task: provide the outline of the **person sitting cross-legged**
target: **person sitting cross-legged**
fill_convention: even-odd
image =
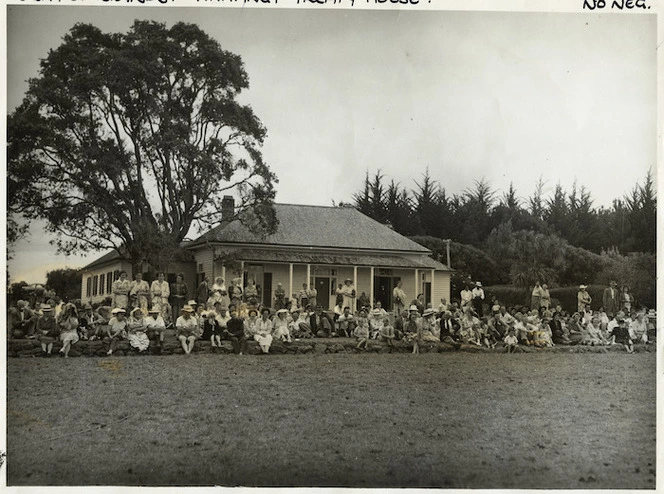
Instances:
[[[354,331],[357,324],[356,320],[354,316],[350,311],[350,307],[344,307],[343,312],[337,319],[338,333],[341,337],[342,336],[350,337],[354,335]]]
[[[196,339],[199,337],[199,329],[197,320],[193,315],[195,310],[189,305],[185,305],[182,309],[181,316],[177,318],[175,326],[176,328],[176,335],[180,341],[185,354],[190,355],[194,348]]]

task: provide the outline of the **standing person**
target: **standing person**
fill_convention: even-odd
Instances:
[[[282,283],[277,283],[274,293],[274,306],[276,310],[286,309],[286,294],[284,289]]]
[[[57,324],[60,334],[60,338],[63,344],[63,345],[59,352],[64,355],[65,358],[67,358],[72,345],[79,341],[78,330],[78,316],[76,308],[73,303],[67,303],[63,308],[63,309],[57,320]]]
[[[171,284],[170,289],[172,313],[172,320],[176,320],[180,315],[184,306],[185,306],[188,299],[188,286],[184,281],[184,277],[183,273],[178,273],[175,282]]]
[[[615,316],[620,309],[620,295],[617,289],[617,284],[615,280],[611,280],[608,287],[604,290],[602,299],[602,303],[604,308],[606,312],[609,316]]]
[[[248,305],[252,306],[256,306],[258,302],[258,291],[255,280],[253,278],[248,281],[248,285],[245,288],[244,298]]]
[[[466,308],[472,306],[473,295],[469,283],[466,283],[460,293],[460,298],[461,300],[460,307],[462,311]]]
[[[164,272],[159,272],[157,275],[157,279],[153,281],[151,285],[152,303],[152,307],[159,309],[163,319],[167,324],[171,321],[169,300],[170,294],[170,288],[168,282],[165,280],[166,276]]]
[[[343,307],[347,306],[351,308],[351,312],[355,312],[355,307],[356,291],[351,278],[346,278],[344,284],[342,288],[343,302]]]
[[[365,308],[370,309],[371,307],[371,302],[369,298],[366,294],[365,292],[361,292],[361,293],[357,300],[358,310],[362,308]],[[343,302],[343,296],[342,298],[342,304]]]
[[[399,280],[393,290],[392,297],[393,295],[393,310],[395,315],[399,315],[404,310],[407,299],[407,295],[402,286],[402,282],[403,281]]]
[[[343,292],[344,284],[339,283],[337,288],[335,291],[335,305],[337,305],[341,307],[344,307],[344,296]]]
[[[306,282],[302,284],[302,289],[299,291],[297,296],[299,307],[304,308],[309,304],[308,291]]]
[[[196,289],[195,298],[199,306],[205,306],[207,303],[210,296],[209,284],[207,275],[203,273],[203,278],[201,282]]]
[[[550,307],[551,302],[551,298],[549,290],[547,284],[543,284],[541,288],[540,304],[539,308],[544,310],[548,310]]]
[[[176,334],[181,343],[183,349],[188,356],[191,353],[194,348],[195,342],[199,335],[198,320],[194,316],[194,310],[190,305],[185,305],[182,309],[182,315],[177,318],[175,326],[176,328]]]
[[[310,285],[308,290],[307,291],[307,295],[309,303],[312,307],[316,307],[317,305],[317,293],[318,295],[316,288]]]
[[[240,285],[241,278],[231,280],[231,285],[228,290],[228,295],[232,304],[239,308],[239,306],[242,302],[243,291]]]
[[[141,272],[136,272],[135,279],[131,284],[129,294],[132,301],[132,306],[140,308],[144,316],[148,314],[148,305],[150,293],[150,288],[147,281],[143,280]]]
[[[590,305],[592,301],[592,298],[586,290],[587,286],[585,285],[580,285],[579,290],[577,294],[578,308],[578,312],[582,314],[586,311],[586,308],[590,309]]]
[[[629,292],[629,286],[623,286],[620,303],[621,307],[625,314],[630,314],[632,305],[634,302],[634,298]]]
[[[49,305],[45,305],[41,310],[43,314],[37,319],[36,328],[36,332],[42,348],[42,353],[44,357],[50,357],[52,352],[53,344],[59,336],[59,330],[54,317],[53,310]]]
[[[484,291],[482,287],[482,283],[478,281],[475,287],[472,291],[472,305],[479,317],[483,317],[483,304],[485,297]]]
[[[119,274],[119,279],[113,282],[112,287],[113,300],[112,304],[114,308],[122,308],[126,310],[129,306],[129,294],[131,287],[131,282],[127,278],[127,272],[123,269]]]
[[[540,285],[540,281],[536,281],[536,282],[531,294],[531,309],[539,310],[541,305],[542,291],[542,286]]]
[[[224,280],[221,276],[217,276],[212,286],[208,291],[208,298],[206,302],[207,308],[210,309],[214,307],[217,303],[228,306],[230,303],[230,299],[225,285]],[[224,304],[224,297],[228,298],[228,302]]]

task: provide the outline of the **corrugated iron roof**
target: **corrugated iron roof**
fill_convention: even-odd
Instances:
[[[448,267],[423,254],[416,256],[346,254],[312,253],[293,250],[284,252],[264,249],[236,248],[230,247],[216,250],[215,260],[241,260],[247,262],[269,262],[326,265],[361,266],[368,266],[384,268],[437,269],[435,270],[451,271]]]
[[[231,243],[338,248],[370,250],[383,250],[430,253],[428,249],[403,236],[386,226],[370,218],[351,207],[333,207],[287,204],[275,204],[276,217],[279,222],[276,233],[262,237],[251,232],[238,219],[225,225],[219,225],[190,243],[188,248],[207,243]]]

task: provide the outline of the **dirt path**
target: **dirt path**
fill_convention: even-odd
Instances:
[[[201,485],[510,488],[655,488],[656,354],[521,354],[512,356],[491,354],[343,355],[261,356],[205,355],[108,359],[8,359],[8,485]]]

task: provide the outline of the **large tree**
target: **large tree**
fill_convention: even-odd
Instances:
[[[227,193],[237,199],[234,215],[249,218],[251,227],[268,231],[276,227],[272,205],[276,178],[262,158],[260,149],[267,131],[249,106],[238,103],[238,96],[249,84],[241,57],[227,51],[194,24],[178,23],[169,28],[158,22],[136,21],[128,33],[104,33],[90,24],[76,24],[64,38],[63,43],[42,60],[39,76],[30,80],[25,99],[8,120],[8,163],[9,213],[29,219],[46,218],[49,230],[57,235],[56,246],[64,253],[122,247],[134,262],[158,260],[160,251],[176,247],[194,225],[203,228],[221,221],[221,200]]]

